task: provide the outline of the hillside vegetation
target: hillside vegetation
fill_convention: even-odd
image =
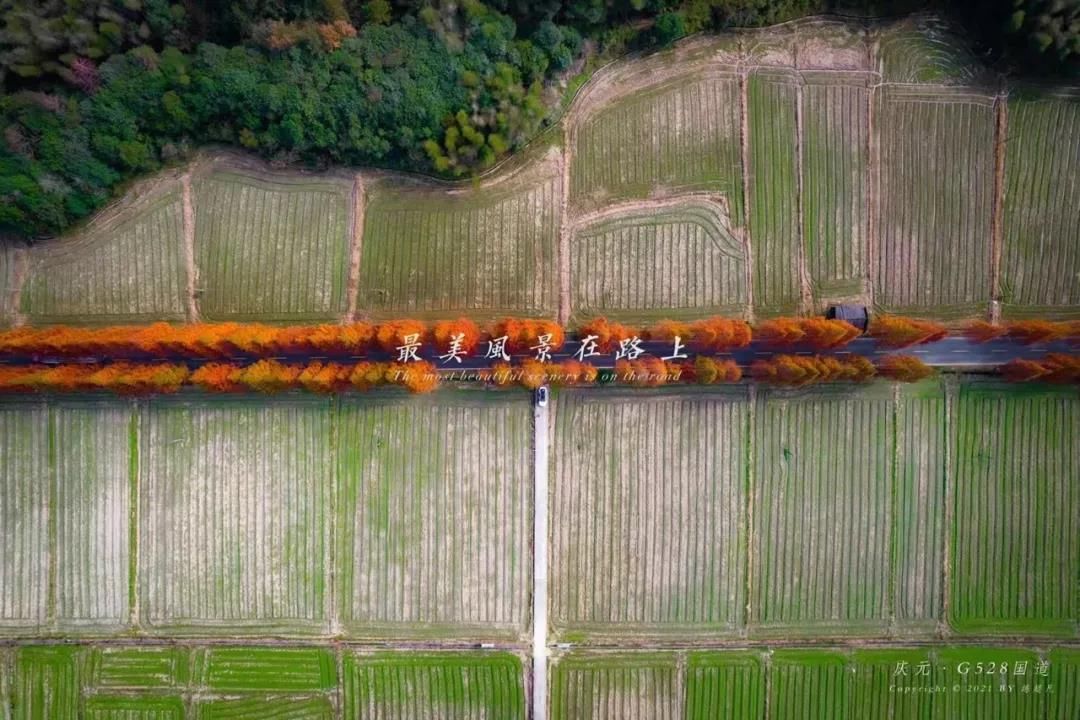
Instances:
[[[55,235],[103,205],[125,181],[186,157],[193,148],[212,143],[244,148],[285,163],[375,165],[461,177],[483,170],[536,134],[558,108],[560,92],[569,76],[582,70],[581,60],[615,57],[626,50],[665,45],[682,36],[703,30],[767,25],[825,11],[890,14],[922,5],[957,13],[990,48],[1022,47],[1023,67],[1075,69],[1080,52],[1080,21],[1076,4],[1038,0],[951,3],[943,0],[600,0],[527,3],[435,0],[215,0],[208,2],[157,0],[90,0],[83,2],[12,0],[4,4],[0,40],[0,129],[0,228],[30,238]]]

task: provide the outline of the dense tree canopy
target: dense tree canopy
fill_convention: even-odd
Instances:
[[[123,181],[182,158],[200,144],[222,144],[246,148],[272,160],[312,165],[367,164],[460,176],[484,169],[534,135],[546,121],[558,95],[551,91],[554,78],[572,68],[587,46],[614,53],[628,47],[667,44],[688,33],[719,27],[768,24],[839,6],[886,12],[918,0],[492,0],[53,0],[0,0],[0,130],[0,230],[34,238],[56,233],[103,205]],[[1050,63],[1075,63],[1078,56],[1077,0],[991,0],[998,13],[984,13],[1004,33],[1026,34],[1025,46]]]

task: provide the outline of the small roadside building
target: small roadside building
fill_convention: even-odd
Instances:
[[[865,333],[868,327],[869,315],[869,311],[865,306],[857,305],[833,305],[828,307],[826,314],[826,319],[836,319],[846,321],[860,330]]]

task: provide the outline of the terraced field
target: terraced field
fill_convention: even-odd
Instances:
[[[353,183],[342,179],[236,169],[225,165],[196,175],[192,182],[195,211],[194,239],[196,264],[199,269],[197,291],[201,315],[207,318],[221,320],[337,320],[347,311],[347,289],[351,238],[350,209]]]
[[[881,231],[873,271],[876,304],[883,310],[947,318],[976,316],[987,309],[991,291],[990,279],[994,157],[994,100],[985,94],[963,89],[886,86],[879,94],[875,115],[880,118],[880,191],[876,212]]]
[[[5,402],[0,408],[0,538],[8,551],[0,555],[0,636],[88,636],[137,630],[154,635],[344,635],[348,637],[468,637],[520,639],[527,630],[530,577],[531,421],[527,396],[453,391],[417,403],[398,396],[364,399],[260,398]]]
[[[1050,93],[1027,89],[1013,92],[1008,101],[1008,140],[1006,144],[1004,230],[1001,284],[1006,318],[1030,316],[1071,318],[1080,317],[1080,225],[1076,221],[1076,200],[1080,182],[1080,93]]]
[[[29,269],[21,292],[20,309],[30,323],[86,324],[187,319],[187,269],[184,261],[181,196],[178,184],[174,182],[114,214],[92,223],[72,237],[57,241],[37,244],[30,251]]]
[[[26,646],[0,656],[0,687],[10,694],[0,708],[17,718],[31,720],[84,717],[94,720],[263,720],[267,718],[323,720],[339,717],[375,717],[390,720],[421,720],[445,716],[473,720],[524,718],[524,678],[520,658],[507,653],[489,652],[468,655],[452,653],[403,654],[388,652],[365,654],[308,647],[196,646]]]
[[[1076,512],[1080,497],[1076,481],[1080,474],[1080,404],[1075,390],[1019,389],[990,385],[963,388],[957,402],[956,502],[951,597],[952,624],[957,630],[970,634],[1058,635],[1075,638],[1080,632],[1080,598],[1077,573],[1080,562],[1080,520]]]
[[[1077,315],[1080,239],[1066,199],[1075,195],[1073,138],[1080,130],[1077,89],[1005,91],[1004,81],[986,69],[944,24],[924,16],[870,26],[818,18],[775,28],[692,38],[664,51],[611,64],[582,87],[558,127],[492,174],[468,183],[448,184],[378,170],[315,175],[274,171],[237,155],[203,156],[180,179],[167,175],[149,199],[126,199],[119,210],[71,238],[36,247],[19,303],[28,321],[96,323],[189,317],[291,321],[411,315],[432,320],[469,314],[479,319],[512,314],[580,319],[598,313],[641,322],[666,314],[687,317],[711,313],[765,316],[818,309],[833,301],[872,302],[882,310],[949,319],[987,315],[999,295],[1005,317]],[[12,283],[10,252],[0,262],[0,283]],[[0,304],[0,322],[11,322],[15,308]]]
[[[571,168],[571,201],[577,206],[594,210],[613,200],[649,197],[655,194],[697,191],[723,194],[728,204],[730,216],[736,224],[742,225],[742,171],[740,137],[740,87],[735,68],[719,66],[666,79],[659,75],[637,79],[638,89],[592,112],[586,103],[578,103],[582,116],[573,118],[573,162]]]
[[[749,301],[746,254],[742,243],[728,225],[721,207],[711,201],[690,199],[680,202],[607,214],[583,226],[574,233],[570,263],[573,317],[582,321],[600,315],[616,318],[640,318],[652,316],[689,317],[719,314],[737,315],[745,313]]]
[[[558,299],[556,264],[556,248],[561,220],[562,182],[557,155],[549,152],[534,166],[484,187],[447,189],[426,183],[384,180],[373,184],[368,191],[361,261],[359,309],[369,316],[445,317],[465,313],[476,319],[508,313],[537,316],[555,316]]]
[[[613,653],[577,651],[556,656],[550,697],[554,720],[646,719],[701,720],[708,718],[882,718],[886,717],[1043,719],[1066,720],[1080,701],[1078,682],[1080,654],[1069,648],[1034,650],[989,646],[972,647],[902,648],[886,650],[839,649]],[[994,672],[987,674],[988,663],[994,663]],[[997,672],[1003,662],[1008,671]]]

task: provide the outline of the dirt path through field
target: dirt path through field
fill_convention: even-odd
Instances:
[[[988,312],[990,321],[996,323],[1000,321],[1001,280],[1001,261],[1003,241],[1003,229],[1005,166],[1005,144],[1007,129],[1007,96],[999,95],[995,100],[994,181],[993,212],[991,224],[991,245],[992,249],[991,266],[991,300]]]
[[[183,244],[187,283],[185,297],[189,322],[198,322],[199,314],[196,292],[198,277],[198,272],[195,259],[195,213],[192,194],[191,179],[191,170],[181,175]]]
[[[572,313],[571,300],[571,270],[570,255],[571,237],[573,230],[569,214],[570,170],[572,163],[573,129],[568,123],[565,133],[562,152],[559,157],[561,180],[561,192],[558,225],[559,229],[558,242],[558,288],[559,292],[558,309],[558,321],[562,324],[567,324]]]
[[[740,96],[740,129],[743,205],[744,213],[743,234],[744,250],[746,257],[747,317],[748,322],[754,322],[755,318],[752,240],[750,228],[751,204],[749,154],[750,156],[748,125],[749,121],[748,104],[748,73],[745,69],[739,76]]]
[[[807,250],[804,228],[804,216],[803,157],[804,152],[803,131],[803,113],[804,109],[803,84],[801,80],[796,84],[796,224],[795,233],[797,238],[795,263],[800,296],[800,314],[810,314],[813,310],[813,299],[807,264]]]
[[[366,202],[366,194],[361,173],[356,173],[354,179],[350,209],[349,244],[350,253],[347,286],[347,308],[344,318],[345,322],[355,322],[357,318],[357,312],[359,281]]]
[[[22,291],[29,273],[29,250],[23,246],[15,250],[14,257],[15,268],[11,288],[9,289],[12,325],[17,327],[25,324],[26,319],[21,310],[21,299]]]

